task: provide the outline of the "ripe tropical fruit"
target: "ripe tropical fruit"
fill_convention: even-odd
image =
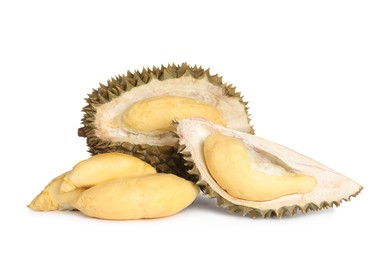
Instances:
[[[171,174],[157,174],[153,167],[139,159],[126,154],[112,153],[96,155],[86,160],[80,162],[70,171],[55,178],[45,188],[28,206],[32,210],[42,211],[57,210],[70,210],[77,209],[89,216],[98,218],[115,220],[149,218],[158,218],[172,215],[184,209],[194,201],[199,191],[198,187],[192,182]]]
[[[114,179],[124,177],[132,177],[149,174],[156,173],[155,168],[143,161],[135,157],[126,154],[116,153],[107,153],[93,156],[76,164],[73,168],[64,178],[61,188],[61,192],[68,192],[76,188],[82,188],[80,187],[88,188],[103,182]]]
[[[120,178],[99,184],[85,191],[81,195],[72,205],[86,215],[97,218],[116,220],[155,218],[166,217],[177,213],[185,208],[194,201],[199,191],[198,187],[193,183],[175,175],[169,174],[152,174],[143,176]]]
[[[248,215],[265,217],[276,216],[281,217],[288,214],[293,215],[299,210],[305,213],[339,205],[344,200],[348,201],[362,190],[362,186],[345,176],[340,174],[320,163],[290,149],[262,138],[226,128],[203,119],[183,119],[176,122],[177,133],[180,139],[180,145],[179,150],[192,168],[188,173],[195,175],[201,190],[212,198],[217,198],[217,206],[221,205],[231,211]]]
[[[111,152],[127,153],[143,160],[155,167],[158,172],[166,172],[189,177],[184,173],[189,169],[184,164],[184,160],[177,152],[176,146],[178,139],[171,124],[172,120],[193,117],[199,117],[207,119],[216,124],[247,133],[253,133],[253,129],[249,123],[248,109],[240,93],[235,91],[235,87],[222,82],[222,77],[210,74],[210,71],[197,66],[191,67],[184,63],[182,64],[150,69],[145,69],[124,75],[120,75],[108,81],[106,86],[101,84],[99,88],[91,93],[86,100],[88,104],[84,108],[83,127],[79,129],[79,135],[87,138],[87,143],[92,154]]]
[[[218,132],[209,135],[205,140],[203,150],[206,164],[209,171],[212,176],[221,188],[231,195],[238,199],[257,201],[266,201],[276,199],[283,196],[293,194],[301,194],[308,193],[314,190],[317,184],[315,177],[301,173],[297,173],[292,169],[281,164],[278,164],[276,160],[272,160],[271,156],[263,154],[257,154],[247,147],[244,142],[237,138],[224,135]]]

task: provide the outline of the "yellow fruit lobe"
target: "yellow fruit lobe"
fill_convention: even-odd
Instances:
[[[112,180],[95,186],[89,189],[82,194],[73,206],[88,216],[104,219],[119,220],[133,219],[154,218],[158,218],[172,215],[184,209],[194,201],[199,191],[196,185],[191,182],[171,174],[154,174],[136,177],[129,177]]]
[[[219,125],[226,126],[226,122],[219,111],[208,103],[202,102],[191,98],[176,96],[159,96],[141,100],[131,105],[122,116],[122,119],[128,128],[137,131],[144,131],[146,132],[174,130],[171,124],[173,120],[194,117],[201,117]]]
[[[147,163],[133,156],[120,153],[107,153],[103,154],[98,154],[80,162],[74,166],[71,172],[66,175],[60,189],[64,192],[68,192],[78,187],[91,187],[100,183],[118,178],[127,177],[132,177],[156,173],[156,169]]]
[[[243,142],[236,138],[223,135],[219,133],[215,133],[208,136],[205,141],[203,149],[207,167],[211,175],[218,185],[233,197],[245,200],[258,201],[266,201],[276,199],[283,196],[297,193],[301,194],[310,192],[314,190],[317,184],[316,179],[311,176],[299,173],[288,172],[283,166],[275,164],[271,159],[263,158],[258,160],[250,153],[248,148]]]
[[[40,211],[46,211],[61,210],[74,209],[69,205],[78,198],[85,189],[81,188],[79,189],[75,189],[71,192],[65,193],[61,192],[60,189],[62,182],[67,173],[64,173],[51,181],[39,195],[34,198],[34,199],[28,206],[30,209]]]

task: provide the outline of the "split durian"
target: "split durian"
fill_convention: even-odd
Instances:
[[[187,161],[187,165],[192,168],[188,173],[196,176],[197,182],[203,192],[211,198],[217,198],[217,205],[226,208],[230,211],[254,217],[270,217],[274,216],[281,217],[289,214],[294,216],[299,210],[303,212],[314,211],[339,205],[343,200],[348,201],[362,190],[362,186],[345,176],[338,173],[324,165],[290,149],[262,138],[230,129],[199,118],[177,120],[176,128],[180,143],[179,150]]]
[[[108,81],[106,86],[101,84],[99,89],[93,91],[86,100],[88,104],[84,109],[83,127],[79,129],[79,135],[87,138],[87,143],[92,154],[111,152],[127,153],[148,162],[160,172],[174,173],[182,176],[188,170],[183,159],[177,152],[175,145],[178,139],[171,125],[172,120],[193,117],[202,117],[216,124],[236,130],[248,133],[253,133],[253,129],[250,124],[246,104],[239,92],[235,92],[235,87],[222,82],[222,77],[215,75],[211,75],[209,71],[196,66],[191,67],[184,63],[180,65],[161,66],[161,68],[145,69],[124,75],[120,75]]]

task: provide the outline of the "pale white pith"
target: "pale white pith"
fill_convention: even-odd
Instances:
[[[155,133],[156,132],[144,132],[132,131],[125,126],[121,119],[121,115],[125,112],[128,107],[134,103],[144,99],[159,96],[176,96],[192,98],[211,105],[218,110],[227,122],[227,127],[236,130],[246,132],[250,132],[250,127],[244,105],[240,103],[239,98],[231,97],[223,95],[222,88],[214,85],[208,81],[207,76],[200,79],[196,79],[190,76],[184,76],[180,78],[170,79],[161,81],[157,79],[152,79],[146,84],[132,89],[109,102],[102,105],[97,108],[95,119],[95,135],[101,139],[110,140],[116,142],[128,142],[137,144],[164,145],[174,145],[177,141],[177,137],[173,132],[167,131]]]
[[[259,171],[266,174],[276,176],[282,176],[287,174],[289,172],[282,165],[274,164],[269,157],[256,151],[253,149],[251,149],[251,146],[245,145],[247,151],[250,159],[251,161],[251,168],[254,170]]]
[[[200,179],[206,182],[215,191],[221,196],[227,200],[235,204],[262,210],[276,209],[295,205],[304,208],[308,203],[313,203],[320,206],[322,202],[327,202],[340,201],[344,199],[348,199],[351,195],[358,193],[362,188],[358,183],[318,162],[290,149],[262,138],[244,133],[228,129],[211,123],[202,119],[185,119],[179,121],[177,132],[180,138],[180,144],[185,145],[185,151],[190,152],[193,160],[200,173]],[[220,187],[212,177],[209,172],[205,163],[203,152],[203,143],[209,134],[219,132],[225,135],[237,138],[245,143],[254,150],[262,150],[278,158],[290,167],[294,171],[303,173],[315,177],[317,181],[317,186],[312,192],[303,194],[295,194],[284,196],[274,200],[258,202],[239,199],[233,197]]]

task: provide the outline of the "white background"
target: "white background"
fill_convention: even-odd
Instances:
[[[0,259],[16,259],[27,255],[44,259],[206,259],[225,259],[229,256],[240,259],[342,259],[362,258],[389,259],[387,236],[389,232],[389,194],[390,130],[389,126],[390,48],[390,9],[387,1],[198,1],[90,1],[0,1],[1,165],[1,186]],[[88,218],[76,212],[32,212],[26,206],[52,178],[72,168],[75,163],[88,157],[85,141],[77,136],[86,95],[110,77],[128,71],[172,62],[198,64],[224,76],[224,81],[235,84],[250,103],[252,118],[257,134],[287,146],[318,160],[362,184],[365,188],[358,197],[336,209],[281,219],[254,219],[228,214],[222,209],[214,207],[215,202],[200,196],[196,202],[178,215],[164,219],[133,221],[106,221]]]

